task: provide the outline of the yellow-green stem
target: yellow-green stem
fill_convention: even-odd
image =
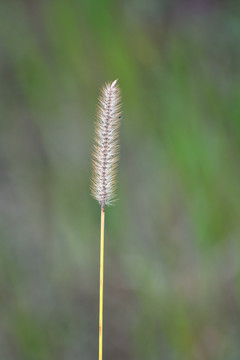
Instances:
[[[102,355],[103,335],[103,284],[104,264],[104,238],[105,218],[105,211],[104,207],[101,207],[101,225],[100,246],[100,271],[99,292],[99,360],[102,360]]]

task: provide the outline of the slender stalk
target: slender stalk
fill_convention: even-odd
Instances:
[[[104,207],[101,207],[101,225],[100,246],[100,271],[99,292],[99,360],[102,360],[102,354],[103,334],[103,285],[104,265],[104,239],[105,219],[105,211]]]

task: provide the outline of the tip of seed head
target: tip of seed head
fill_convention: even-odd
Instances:
[[[119,79],[117,79],[113,81],[111,85],[112,88],[115,86],[118,80]]]

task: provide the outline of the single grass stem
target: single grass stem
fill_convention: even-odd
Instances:
[[[99,360],[102,360],[102,355],[103,335],[103,285],[104,265],[104,239],[105,219],[105,211],[104,207],[101,207],[101,221],[100,242],[100,269],[99,290]]]

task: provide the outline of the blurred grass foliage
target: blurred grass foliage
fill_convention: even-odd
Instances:
[[[54,0],[37,2],[12,0],[0,2],[0,71],[1,75],[0,190],[0,351],[2,360],[92,359],[97,357],[98,327],[99,205],[90,197],[89,186],[93,125],[99,87],[106,81],[118,78],[123,94],[124,113],[121,134],[121,155],[117,206],[107,209],[104,321],[104,359],[157,359],[236,360],[240,359],[239,336],[240,331],[239,292],[240,183],[240,36],[239,5],[233,1],[122,1]]]

